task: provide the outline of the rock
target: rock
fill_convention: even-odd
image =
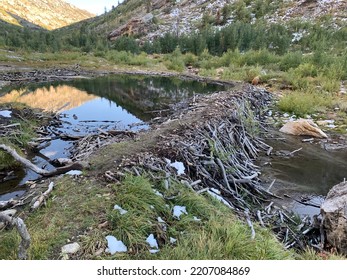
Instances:
[[[75,243],[68,244],[62,247],[61,251],[63,255],[68,254],[73,254],[77,253],[80,249],[81,248],[79,244],[75,242]]]
[[[323,227],[326,234],[327,242],[338,250],[339,253],[347,255],[347,218],[347,182],[344,182],[334,186],[329,192],[325,200],[321,206],[321,211]]]
[[[112,31],[108,36],[109,41],[110,40],[115,40],[120,37],[123,36],[130,36],[135,35],[144,34],[148,33],[153,19],[154,15],[150,13],[148,14],[147,14],[143,17],[137,18],[133,18],[125,24]]]
[[[258,85],[260,81],[260,77],[258,76],[257,76],[253,78],[251,83],[253,84],[251,85]]]
[[[299,119],[299,120],[287,122],[280,130],[280,132],[287,134],[295,135],[310,136],[318,138],[328,138],[326,134],[311,120],[307,119]]]

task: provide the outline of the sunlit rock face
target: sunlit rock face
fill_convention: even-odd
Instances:
[[[48,1],[42,0],[1,0],[0,13],[0,20],[8,22],[12,24],[34,28],[42,28],[50,30],[60,28],[82,20],[93,17],[96,15],[80,9],[61,0],[52,0]]]

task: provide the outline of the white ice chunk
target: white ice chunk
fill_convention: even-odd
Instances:
[[[123,215],[127,213],[129,211],[122,209],[119,205],[115,205],[114,208],[114,210],[118,210],[121,215]]]
[[[151,249],[148,251],[152,254],[155,254],[159,252],[161,250],[157,249]]]
[[[13,111],[7,110],[4,110],[0,111],[0,116],[7,118],[11,118],[12,112]]]
[[[170,166],[175,168],[177,171],[177,175],[181,175],[185,173],[185,167],[183,163],[182,162],[178,162],[176,161],[172,163],[171,162]]]
[[[151,246],[149,247],[159,249],[159,247],[156,239],[155,239],[153,234],[150,234],[146,240],[146,242]]]
[[[127,252],[127,248],[122,241],[119,240],[118,241],[116,237],[112,236],[106,236],[106,237],[108,244],[108,249],[109,251],[112,255],[119,252]]]
[[[177,241],[178,240],[172,237],[170,237],[170,242],[171,244],[175,244]]]
[[[73,176],[75,175],[78,176],[82,175],[82,171],[78,170],[72,170],[64,174],[68,175]]]
[[[180,216],[183,214],[188,214],[185,206],[174,206],[173,211],[173,217],[178,218],[176,219],[180,219]]]
[[[154,193],[159,196],[162,197],[163,197],[163,194],[156,190],[155,189]]]

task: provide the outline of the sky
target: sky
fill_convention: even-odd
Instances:
[[[74,5],[79,8],[83,9],[95,14],[99,15],[103,13],[104,13],[106,7],[108,12],[112,7],[113,5],[117,7],[118,1],[118,0],[64,0],[64,1]],[[124,0],[119,0],[119,2],[121,2]]]

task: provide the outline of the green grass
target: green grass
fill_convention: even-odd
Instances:
[[[123,215],[114,210],[108,216],[112,226],[111,232],[117,239],[121,239],[130,249],[130,254],[115,255],[111,258],[150,259],[287,259],[294,258],[295,253],[284,250],[282,246],[269,231],[256,226],[257,236],[256,240],[251,240],[251,232],[247,225],[239,220],[225,207],[219,202],[208,196],[198,195],[178,183],[172,182],[169,191],[160,185],[156,185],[144,177],[138,177],[128,176],[122,184],[115,187],[116,203],[129,212]],[[161,251],[153,256],[148,252],[149,248],[145,241],[151,232],[157,238]],[[180,221],[173,217],[172,210],[175,205],[185,206],[189,215],[182,215]],[[163,231],[157,220],[160,216],[166,223],[167,231]],[[175,198],[168,201],[154,193],[154,188],[166,196]],[[170,236],[177,239],[177,245],[172,245],[169,241]],[[202,220],[194,222],[194,216]]]
[[[282,97],[280,99],[278,103],[278,108],[283,111],[293,113],[299,116],[303,116],[307,114],[311,114],[317,112],[324,112],[327,107],[331,107],[333,103],[332,96],[328,94],[324,94],[317,92],[309,92],[296,91],[292,92],[288,92]]]
[[[110,197],[109,189],[96,186],[94,181],[86,181],[82,183],[73,180],[69,177],[66,177],[57,182],[53,194],[54,199],[49,199],[47,205],[32,213],[29,216],[25,221],[32,240],[29,252],[29,259],[56,259],[60,257],[60,248],[64,245],[68,243],[68,239],[76,238],[78,235],[82,235],[92,228],[97,228],[98,223],[104,219],[108,205],[105,201]],[[0,254],[0,259],[15,259],[19,241],[16,230],[6,231],[0,233],[0,241],[1,245]],[[89,246],[84,240],[82,244]]]
[[[53,193],[46,206],[31,214],[25,220],[32,239],[32,243],[29,252],[30,259],[61,259],[60,248],[70,242],[77,241],[82,247],[81,252],[73,258],[82,259],[235,259],[293,259],[297,255],[293,252],[284,250],[282,245],[277,241],[270,231],[255,225],[256,233],[256,239],[251,241],[251,233],[249,227],[233,215],[228,208],[209,196],[198,195],[172,180],[170,190],[165,189],[160,182],[156,183],[145,177],[127,176],[120,184],[103,186],[93,180],[74,181],[69,178],[65,177],[57,182]],[[20,240],[15,230],[0,232],[0,241],[2,245],[0,251],[0,259],[16,259],[16,249]],[[98,258],[95,254],[100,248],[106,249],[106,235],[113,235],[124,242],[128,248],[128,252],[112,256],[104,252]],[[150,254],[146,239],[150,234],[154,234],[160,246],[160,252],[156,254]],[[172,210],[175,205],[186,206],[188,215],[182,215],[180,221],[173,217]],[[116,203],[128,212],[122,216],[113,208]],[[166,231],[158,221],[159,216],[166,222]],[[155,194],[155,190],[159,191],[165,196],[171,196],[169,200]],[[170,244],[170,236],[178,240],[176,245]],[[98,226],[108,220],[106,229]],[[194,215],[202,221],[194,221]]]

